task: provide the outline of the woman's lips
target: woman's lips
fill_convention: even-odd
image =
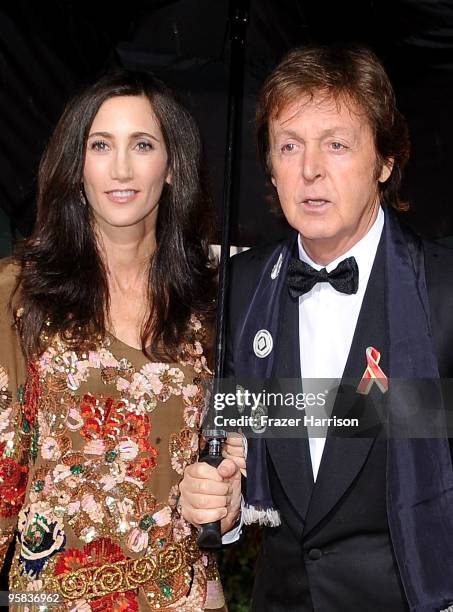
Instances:
[[[108,199],[114,202],[119,203],[126,203],[131,201],[135,199],[139,192],[138,190],[128,189],[130,190],[114,190],[105,192]]]

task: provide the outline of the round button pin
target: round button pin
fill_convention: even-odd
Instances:
[[[260,358],[264,358],[268,356],[271,352],[273,348],[273,340],[271,335],[268,330],[262,329],[257,332],[254,338],[253,345],[254,352],[256,356]]]

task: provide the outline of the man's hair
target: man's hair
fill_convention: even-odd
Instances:
[[[408,205],[401,201],[399,193],[404,167],[409,157],[410,145],[406,121],[396,106],[395,94],[389,79],[381,63],[373,52],[364,47],[328,46],[310,46],[292,49],[267,78],[258,97],[256,117],[256,133],[259,158],[268,176],[272,174],[269,137],[269,122],[300,96],[311,98],[320,95],[350,106],[355,103],[365,115],[373,132],[375,147],[377,155],[376,178],[380,175],[384,162],[389,158],[394,158],[394,165],[390,177],[383,183],[379,183],[381,198],[390,205],[398,210],[407,209]]]

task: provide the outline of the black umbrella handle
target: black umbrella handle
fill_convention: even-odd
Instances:
[[[204,523],[201,527],[197,542],[199,547],[208,550],[217,550],[222,547],[222,537],[220,534],[220,521],[215,521],[211,523]],[[218,467],[222,461],[222,441],[218,438],[212,438],[209,442],[209,453],[203,457],[200,458],[200,462],[202,461],[214,467]]]

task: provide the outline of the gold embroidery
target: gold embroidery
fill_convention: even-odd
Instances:
[[[171,465],[176,472],[182,475],[186,466],[196,460],[198,453],[198,446],[199,438],[197,430],[185,427],[179,433],[171,434],[169,444],[169,449],[171,457]]]
[[[101,368],[101,379],[104,384],[110,384],[114,383],[118,374],[116,368],[111,367]]]
[[[16,451],[18,436],[27,436],[36,447],[37,461],[32,465],[25,509],[30,511],[33,504],[47,504],[64,527],[66,539],[64,550],[50,553],[46,558],[22,557],[17,550],[11,573],[11,586],[20,591],[53,591],[55,584],[68,594],[66,605],[73,608],[75,599],[99,600],[90,604],[112,609],[113,601],[123,597],[125,606],[146,598],[152,610],[169,608],[184,611],[202,610],[206,597],[206,568],[194,541],[192,557],[188,539],[193,530],[174,507],[178,494],[176,473],[164,473],[164,482],[170,480],[173,509],[165,502],[167,491],[155,497],[151,491],[162,489],[159,471],[150,479],[160,457],[163,471],[172,468],[180,474],[187,463],[195,460],[198,452],[199,425],[204,396],[202,381],[209,375],[201,343],[203,332],[201,324],[191,321],[193,327],[182,350],[182,359],[175,363],[146,362],[140,368],[111,352],[109,339],[93,343],[83,349],[70,346],[66,338],[54,336],[44,354],[35,362],[36,372],[24,409],[31,405],[30,417],[23,428],[19,417],[7,425],[14,427],[14,440],[6,431],[4,457]],[[162,414],[157,414],[155,431],[151,411],[170,399],[171,428],[162,435],[159,430]],[[22,521],[19,525],[20,536],[32,546],[35,542],[25,529]],[[0,408],[11,399],[0,396]],[[5,422],[12,407],[10,402],[6,407]],[[1,378],[0,391],[8,392]],[[134,559],[124,557],[130,550]]]
[[[169,606],[187,593],[190,584],[191,576],[190,567],[202,556],[193,538],[189,538],[182,542],[169,544],[154,555],[148,555],[138,559],[130,559],[107,563],[97,566],[81,568],[73,572],[66,572],[50,579],[46,586],[49,590],[57,592],[65,599],[72,600],[82,598],[89,600],[107,595],[116,592],[122,592],[143,587],[150,602],[156,608],[164,608]]]
[[[6,410],[9,406],[12,400],[12,396],[10,391],[6,388],[2,388],[0,391],[0,411],[2,411]]]

